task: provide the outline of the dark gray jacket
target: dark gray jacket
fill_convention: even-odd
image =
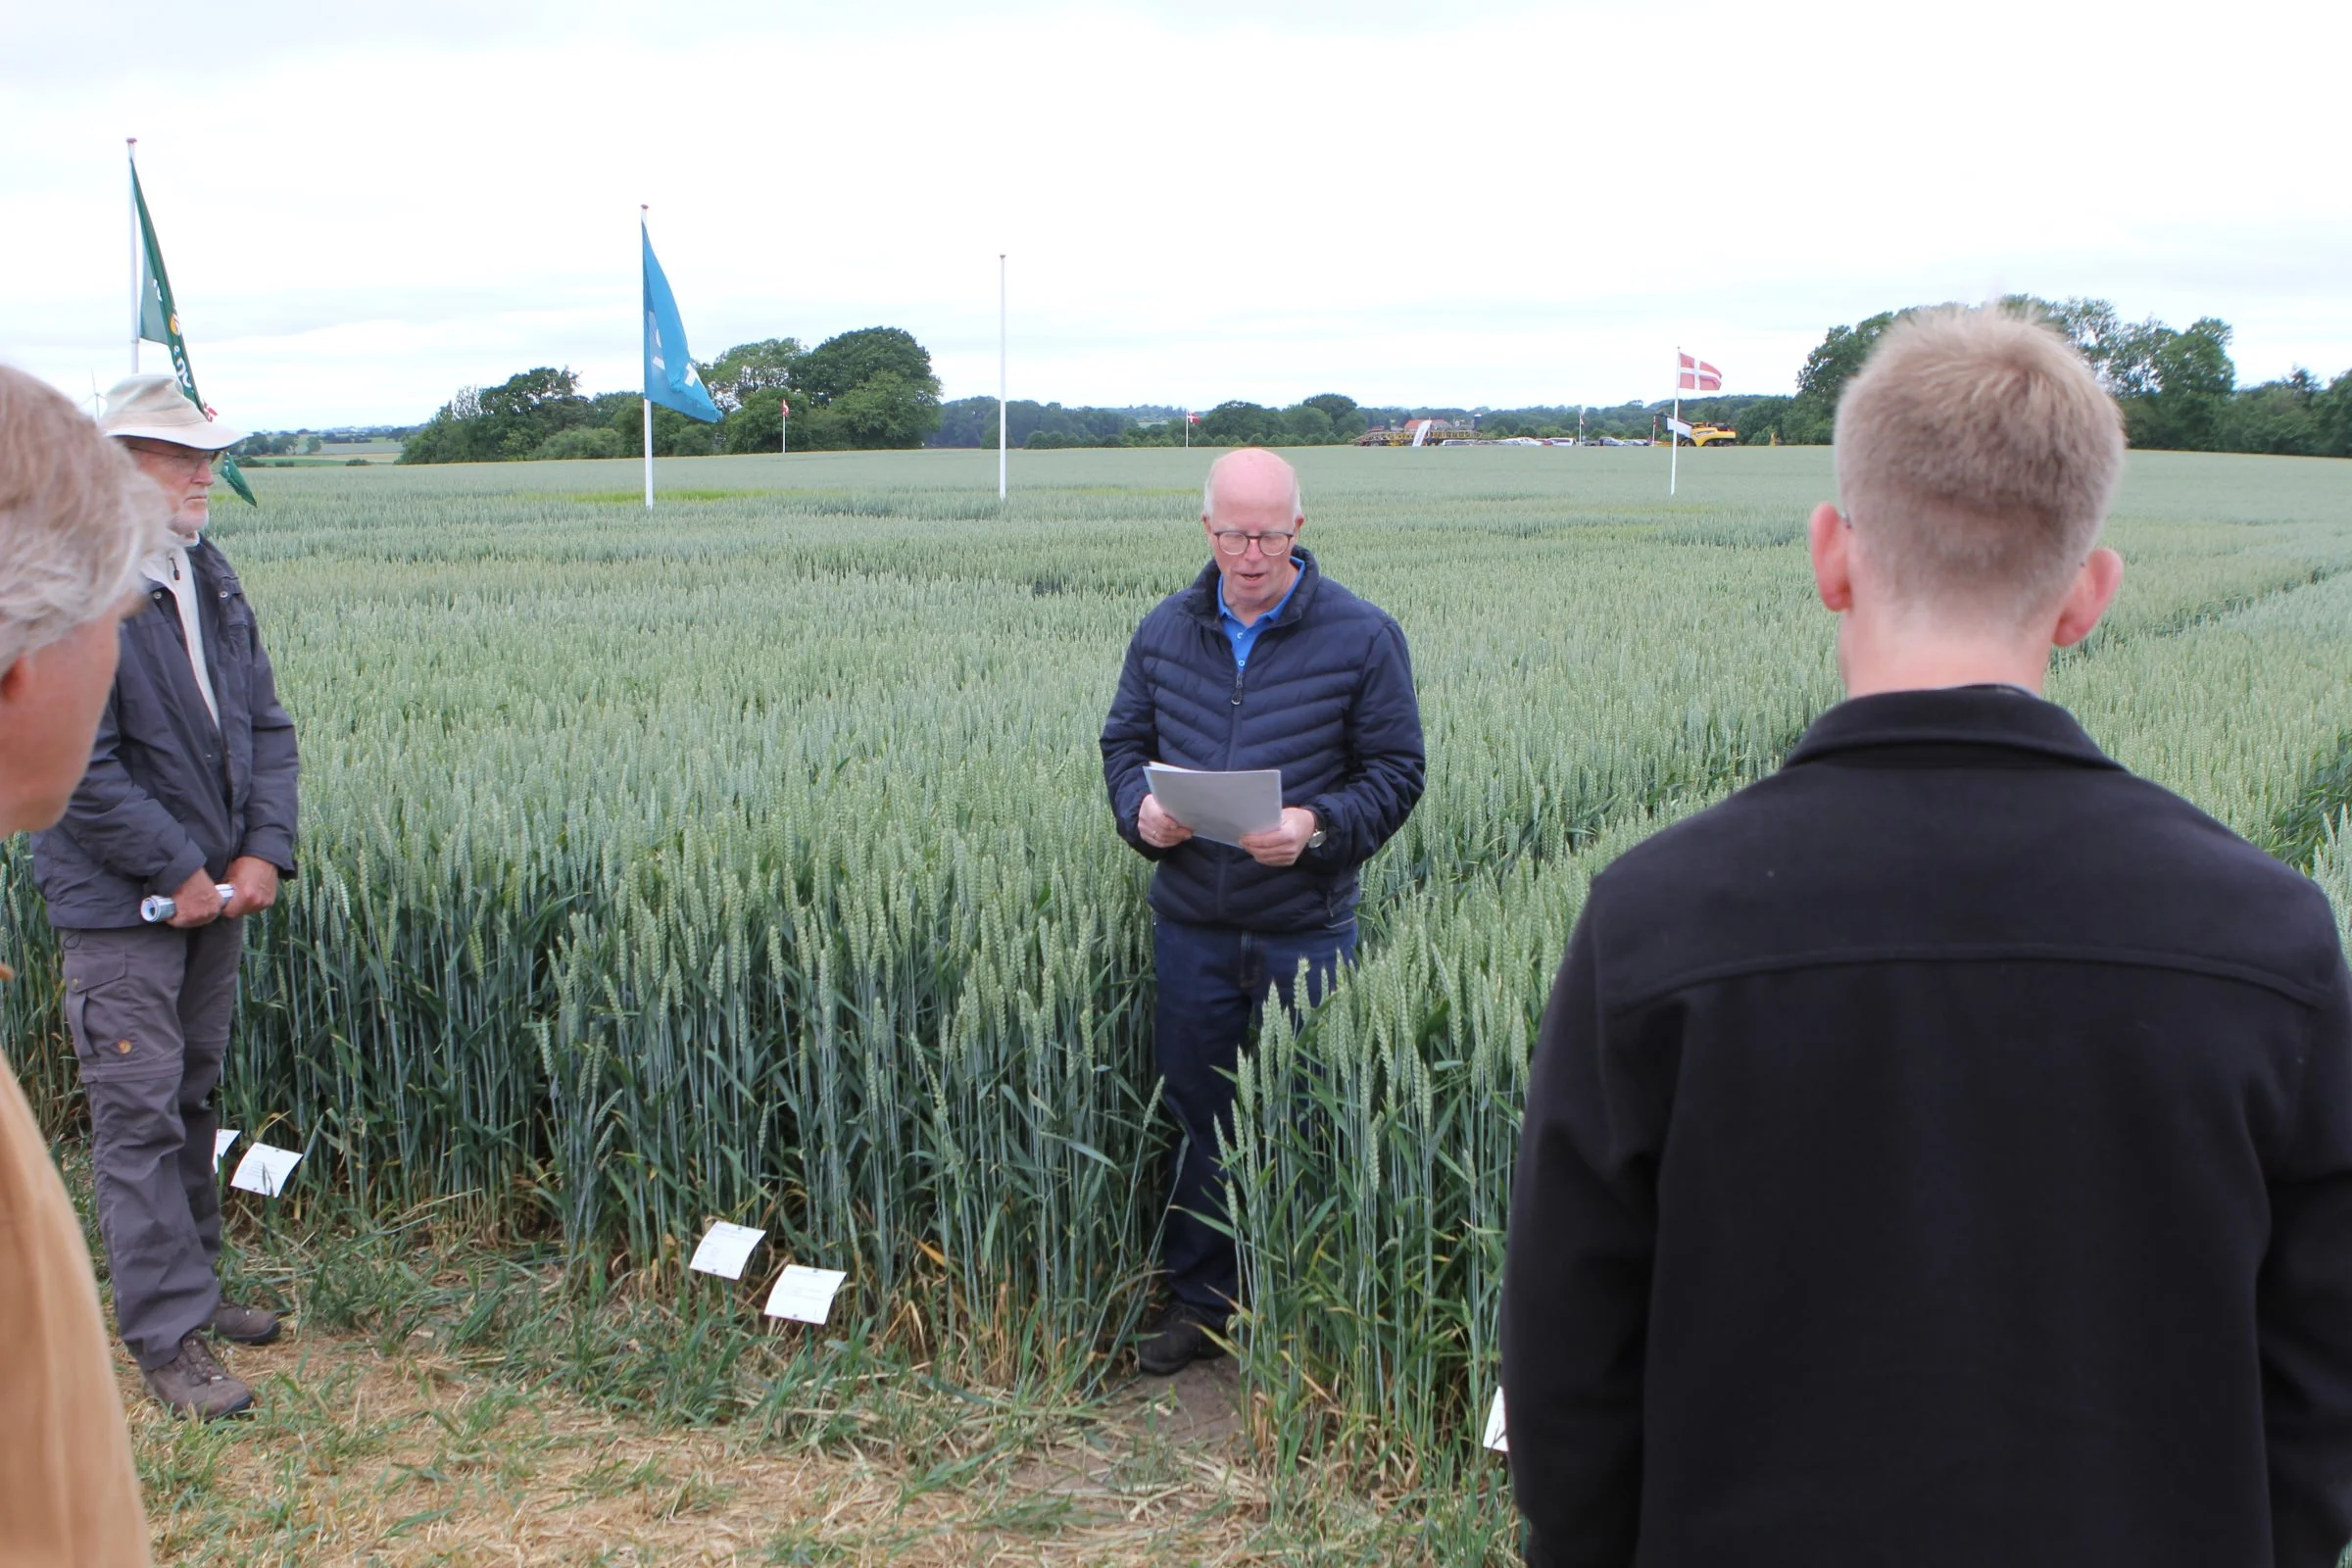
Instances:
[[[199,613],[219,717],[217,726],[194,680],[176,606],[169,589],[150,584],[150,604],[121,627],[119,670],[96,733],[90,764],[60,824],[33,837],[34,871],[52,925],[65,930],[137,927],[142,897],[172,893],[202,866],[220,877],[231,859],[251,855],[294,874],[298,761],[294,725],[277,701],[271,667],[238,578],[216,545],[201,541],[187,552],[199,590]]]
[[[1392,616],[1321,574],[1312,555],[1298,549],[1303,570],[1288,602],[1259,634],[1244,672],[1218,618],[1218,569],[1211,562],[1192,586],[1154,607],[1134,635],[1101,742],[1107,791],[1118,831],[1139,852],[1159,862],[1150,900],[1158,914],[1182,922],[1277,933],[1329,927],[1352,918],[1358,898],[1357,868],[1402,825],[1425,787],[1424,746],[1404,636]],[[1239,849],[1195,839],[1163,852],[1142,842],[1137,826],[1148,761],[1208,770],[1281,769],[1284,804],[1311,809],[1328,838],[1290,867],[1263,867]]]

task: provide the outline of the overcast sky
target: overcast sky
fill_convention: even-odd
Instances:
[[[1784,392],[1826,326],[1894,306],[2013,291],[2107,296],[2126,317],[2231,321],[2241,380],[2352,368],[2352,184],[2340,167],[2341,65],[2352,52],[2352,9],[2046,1],[2034,4],[1357,4],[791,5],[421,0],[335,13],[286,0],[7,6],[0,33],[0,355],[83,397],[128,370],[124,137],[132,134],[202,388],[226,420],[259,428],[422,420],[459,386],[568,364],[592,392],[639,385],[637,208],[641,201],[699,356],[750,338],[899,324],[929,346],[949,397],[996,391],[999,252],[1009,253],[1010,393],[1074,404],[1284,402],[1330,389],[1375,404],[1608,403],[1666,395],[1678,343],[1723,367],[1730,392]]]

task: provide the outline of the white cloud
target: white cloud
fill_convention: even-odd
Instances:
[[[0,21],[0,130],[12,244],[0,248],[0,352],[78,392],[127,368],[122,135],[139,133],[142,168],[207,397],[238,421],[264,426],[422,418],[458,385],[566,363],[599,389],[637,381],[635,205],[642,201],[699,352],[757,336],[898,323],[931,346],[950,396],[995,389],[998,252],[1010,252],[1013,393],[1071,402],[1286,400],[1328,389],[1375,402],[1521,404],[1659,395],[1677,342],[1727,367],[1733,390],[1784,391],[1825,326],[1901,304],[2016,290],[2107,295],[2128,315],[2230,319],[2243,377],[2352,367],[2352,198],[2315,167],[2352,22],[2335,8],[2276,22],[2127,3],[1761,7],[1154,5],[1000,8],[419,4],[323,27],[306,6],[223,2],[183,41],[184,9],[138,2]]]

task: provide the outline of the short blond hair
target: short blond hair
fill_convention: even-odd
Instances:
[[[27,373],[0,365],[0,670],[114,610],[135,580],[139,562],[166,542],[170,505],[163,492],[142,474],[117,442],[109,440],[65,397]]]
[[[1922,608],[2012,622],[2034,617],[2062,592],[2094,546],[2120,474],[2125,445],[2121,413],[2079,353],[2041,320],[1991,307],[1920,312],[1892,324],[1840,399],[1835,433],[1838,495],[1863,550],[1898,599]]]

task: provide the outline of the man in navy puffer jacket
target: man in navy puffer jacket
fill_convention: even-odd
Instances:
[[[1231,1074],[1270,986],[1287,1007],[1302,961],[1311,1005],[1354,948],[1359,867],[1400,827],[1424,789],[1425,756],[1404,635],[1393,617],[1320,574],[1313,557],[1295,545],[1304,516],[1295,470],[1272,452],[1245,448],[1217,461],[1204,489],[1202,520],[1213,558],[1197,580],[1147,614],[1132,640],[1101,744],[1110,804],[1120,835],[1157,865],[1150,898],[1154,930],[1156,1061],[1187,1142],[1174,1180],[1161,1258],[1173,1298],[1138,1348],[1144,1370],[1164,1375],[1219,1349],[1209,1331],[1224,1324],[1240,1293],[1237,1257],[1223,1221],[1223,1173],[1215,1157],[1219,1125],[1230,1135]],[[1284,808],[1280,823],[1232,847],[1196,838],[1149,793],[1144,768],[1149,761],[1204,770],[1281,770]]]

